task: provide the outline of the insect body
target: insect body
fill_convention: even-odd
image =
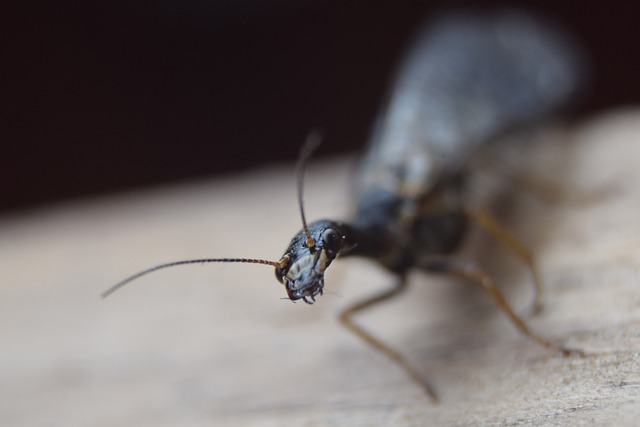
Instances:
[[[562,37],[524,14],[505,12],[490,16],[460,15],[443,17],[420,35],[400,70],[387,105],[380,116],[355,184],[356,212],[349,224],[324,221],[310,225],[319,234],[332,229],[341,234],[350,254],[372,258],[399,275],[418,265],[424,256],[447,254],[457,247],[464,234],[466,189],[465,163],[477,148],[513,129],[540,121],[566,102],[574,94],[579,82],[575,54]],[[312,297],[322,289],[321,275],[306,276],[319,282],[314,286],[297,285]],[[303,231],[292,242],[292,248],[300,253],[299,243],[304,242]],[[295,255],[291,264],[296,265]]]
[[[450,15],[438,20],[419,35],[400,69],[387,104],[377,120],[371,141],[354,184],[356,199],[355,213],[349,221],[320,220],[307,225],[302,204],[303,169],[318,141],[317,135],[310,136],[301,156],[298,172],[298,189],[303,228],[292,240],[280,261],[245,259],[203,259],[164,264],[137,274],[109,289],[105,295],[149,272],[186,263],[215,262],[251,262],[274,266],[277,279],[285,285],[289,299],[313,303],[323,291],[325,271],[336,257],[351,255],[373,259],[401,277],[396,287],[346,310],[341,317],[343,324],[400,365],[433,396],[433,392],[399,354],[352,322],[354,314],[400,292],[406,285],[406,273],[413,268],[461,276],[481,285],[521,331],[542,345],[566,353],[571,351],[555,345],[534,334],[509,306],[489,276],[473,263],[449,257],[463,239],[469,218],[473,219],[526,259],[526,251],[486,214],[469,211],[466,205],[467,177],[465,165],[476,149],[513,130],[542,120],[568,101],[580,84],[580,63],[571,45],[562,35],[525,14],[513,12],[501,12],[493,15]]]

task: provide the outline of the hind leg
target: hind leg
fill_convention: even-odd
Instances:
[[[514,235],[501,226],[499,222],[489,213],[483,210],[474,210],[466,209],[465,213],[467,217],[479,225],[497,241],[511,251],[527,265],[532,274],[534,283],[534,300],[532,309],[533,313],[537,313],[541,311],[542,305],[542,294],[543,288],[541,279],[532,253],[521,243],[516,239]]]
[[[446,274],[461,277],[482,286],[485,291],[492,297],[502,311],[523,334],[544,347],[559,352],[565,356],[573,354],[583,355],[582,351],[567,348],[551,342],[543,338],[531,330],[523,319],[518,316],[511,307],[489,275],[488,275],[473,262],[465,261],[444,257],[426,257],[420,261],[419,266],[429,272]]]

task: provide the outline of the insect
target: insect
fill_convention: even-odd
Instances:
[[[310,135],[302,151],[297,169],[299,207],[303,228],[292,240],[279,261],[237,258],[196,259],[162,264],[135,274],[103,292],[105,297],[132,281],[157,270],[188,264],[211,263],[256,263],[275,267],[276,278],[284,285],[289,299],[312,304],[323,292],[325,271],[338,257],[357,256],[373,259],[399,277],[393,288],[347,309],[340,316],[342,324],[399,365],[435,399],[435,393],[414,368],[396,351],[353,322],[355,314],[399,294],[407,285],[407,273],[412,269],[459,276],[482,286],[520,331],[543,346],[566,355],[579,352],[555,344],[534,333],[512,309],[492,279],[475,262],[457,259],[452,255],[462,242],[470,221],[478,224],[521,257],[535,271],[532,259],[527,250],[485,212],[470,210],[466,203],[469,187],[467,162],[476,150],[508,132],[536,123],[553,113],[570,99],[581,84],[580,59],[571,43],[560,32],[522,12],[503,11],[487,15],[459,14],[446,15],[436,20],[418,35],[398,73],[388,101],[377,119],[371,140],[355,180],[355,213],[349,221],[320,220],[307,224],[302,200],[304,168],[319,141],[317,133]]]

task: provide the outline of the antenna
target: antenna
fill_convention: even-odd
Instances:
[[[137,273],[117,283],[101,294],[104,299],[119,289],[143,276],[159,270],[182,265],[212,263],[250,263],[268,265],[281,269],[287,266],[290,261],[290,256],[286,255],[279,261],[271,261],[259,259],[237,258],[214,258],[198,259],[179,261],[162,264],[155,266]],[[303,189],[304,171],[308,160],[319,145],[321,141],[321,134],[317,131],[312,131],[307,138],[301,149],[300,156],[296,167],[298,194],[298,200],[304,231],[307,237],[307,246],[312,252],[315,246],[315,241],[312,237],[305,218],[303,204]]]
[[[289,257],[285,257],[280,261],[276,262],[259,259],[233,258],[205,259],[197,259],[173,262],[162,264],[156,266],[142,271],[129,277],[114,285],[101,294],[104,299],[117,290],[123,287],[129,283],[143,276],[158,270],[182,265],[193,264],[216,263],[253,263],[273,266],[277,268],[284,268],[289,261]]]
[[[313,130],[308,136],[300,151],[300,157],[296,166],[298,203],[303,227],[303,229],[307,237],[306,245],[313,253],[315,246],[315,242],[308,227],[305,216],[303,198],[303,194],[304,172],[309,159],[320,144],[322,139],[322,134],[317,130]]]

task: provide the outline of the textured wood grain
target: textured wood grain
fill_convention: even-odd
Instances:
[[[328,293],[313,306],[281,300],[286,295],[268,267],[253,265],[213,265],[178,268],[146,277],[102,301],[98,295],[110,285],[135,271],[162,262],[198,257],[238,256],[277,259],[299,226],[292,168],[288,165],[220,179],[51,207],[0,220],[0,424],[10,426],[53,425],[113,426],[288,425],[635,425],[640,417],[640,153],[640,111],[601,115],[572,130],[543,133],[527,158],[525,175],[551,182],[561,195],[552,197],[513,184],[512,194],[497,204],[506,224],[535,252],[546,287],[544,312],[529,319],[531,327],[550,339],[589,351],[587,358],[563,358],[522,338],[482,292],[469,284],[421,274],[412,275],[408,293],[357,318],[360,324],[404,353],[437,389],[443,402],[434,404],[392,364],[339,326],[336,316],[340,309],[389,285],[393,278],[369,262],[354,260],[336,262],[327,277]],[[518,310],[525,311],[531,296],[530,274],[511,254],[476,232],[462,256],[476,257],[491,271]],[[348,181],[350,160],[337,160],[312,166],[307,179],[306,199],[309,219],[344,215],[344,183]]]

